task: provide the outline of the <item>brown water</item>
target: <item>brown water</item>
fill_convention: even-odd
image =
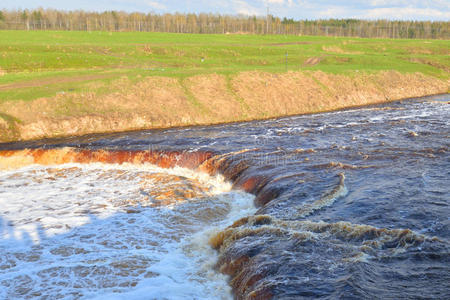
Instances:
[[[107,194],[111,187],[108,183],[92,176],[92,169],[79,166],[110,165],[117,169],[128,166],[119,181],[135,182],[137,192],[127,193],[120,209],[129,210],[140,203],[146,208],[139,208],[137,214],[163,220],[167,217],[160,207],[168,207],[191,222],[180,222],[179,231],[167,233],[187,240],[196,234],[206,237],[218,254],[206,268],[231,276],[228,280],[236,298],[282,299],[315,298],[393,299],[450,298],[449,218],[450,120],[449,95],[443,95],[347,111],[224,125],[134,132],[0,145],[0,166],[6,169],[16,166],[29,166],[18,170],[3,171],[4,176],[0,177],[0,198],[10,197],[14,189],[25,191],[38,176],[27,174],[32,171],[48,174],[55,165],[74,166],[82,169],[82,175],[69,175],[91,182],[97,187],[104,185],[107,195],[97,193],[97,197],[116,197]],[[90,298],[109,293],[134,298],[159,298],[148,292],[158,286],[157,281],[145,280],[140,274],[150,271],[163,282],[165,272],[151,266],[162,262],[155,253],[164,252],[164,238],[150,231],[144,237],[154,242],[153,260],[148,259],[139,275],[128,274],[126,278],[135,278],[135,283],[116,288],[107,286],[89,290],[86,286],[59,289],[79,294],[62,294],[66,297]],[[7,283],[10,279],[26,275],[31,292],[39,292],[39,281],[33,273],[20,275],[16,254],[4,246],[3,250],[8,258],[0,263],[0,281],[3,285],[4,295],[18,297],[29,294],[15,290]],[[235,190],[243,190],[254,195],[257,212],[238,213],[224,203],[247,195],[224,191],[212,194],[213,176],[223,176]],[[209,286],[200,282],[227,280],[215,277],[198,277],[198,294],[171,293],[171,287],[161,292],[163,297],[222,298],[227,296],[226,288],[216,294],[212,292],[222,285]],[[208,180],[199,183],[195,175],[171,174],[145,170],[136,173],[133,169],[148,163],[173,170],[181,166],[196,171],[192,174],[209,173]],[[140,240],[124,241],[124,237],[116,237],[127,250]],[[136,233],[140,229],[127,225],[121,229]],[[211,230],[203,234],[199,227],[212,225]],[[36,171],[31,163],[48,165]],[[46,287],[51,298],[57,289]],[[74,264],[80,266],[83,256],[82,252]],[[120,214],[115,211],[106,220],[112,220]],[[235,222],[230,226],[220,218]],[[145,227],[145,217],[138,224]],[[216,255],[204,250],[202,255]],[[58,182],[58,171],[52,173]],[[8,275],[14,269],[17,277]],[[88,253],[95,257],[96,250]]]

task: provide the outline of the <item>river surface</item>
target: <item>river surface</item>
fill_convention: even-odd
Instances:
[[[232,124],[119,133],[0,145],[0,299],[250,299],[299,299],[303,298],[344,299],[450,299],[450,104],[450,95],[441,95],[337,112]]]

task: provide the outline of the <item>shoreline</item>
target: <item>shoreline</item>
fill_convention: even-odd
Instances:
[[[180,80],[167,77],[148,77],[131,86],[126,81],[121,92],[104,95],[84,94],[74,94],[58,95],[52,98],[41,98],[28,102],[22,101],[6,102],[0,103],[0,144],[33,141],[45,139],[61,139],[77,136],[164,129],[237,123],[286,117],[309,114],[324,113],[448,93],[449,81],[425,75],[421,73],[405,74],[394,71],[382,71],[374,73],[354,73],[343,75],[332,74],[319,71],[307,71],[291,72],[279,74],[260,72],[240,72],[233,77],[215,74],[199,75]]]
[[[398,102],[431,97],[450,94],[448,93],[438,93],[416,97],[412,97],[397,99],[375,103],[345,107],[331,110],[327,110],[318,112],[286,115],[275,117],[264,118],[238,121],[222,122],[206,124],[184,125],[180,126],[147,128],[141,129],[123,130],[102,132],[65,136],[57,136],[25,140],[21,140],[6,142],[0,142],[0,151],[4,150],[8,151],[11,150],[32,149],[35,147],[12,147],[12,148],[6,146],[26,143],[38,143],[41,145],[46,140],[55,142],[59,140],[63,141],[69,139],[74,138],[91,137],[116,134],[139,132],[140,131],[155,130],[181,129],[208,126],[214,126],[235,124],[239,124],[249,122],[265,121],[299,116],[311,115],[336,112],[369,107]],[[2,149],[5,145],[7,148]]]

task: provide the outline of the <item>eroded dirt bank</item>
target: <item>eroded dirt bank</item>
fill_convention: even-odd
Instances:
[[[403,74],[393,71],[385,71],[374,74],[353,73],[346,75],[337,75],[318,72],[291,72],[280,74],[257,72],[245,72],[231,76],[213,74],[196,76],[184,79],[161,77],[148,77],[135,84],[131,84],[128,79],[124,78],[113,83],[117,92],[98,95],[90,93],[58,95],[52,98],[42,98],[29,102],[12,101],[0,103],[0,142],[35,139],[39,138],[166,127],[207,124],[248,120],[298,114],[311,113],[384,102],[413,97],[417,97],[448,92],[450,82],[418,73],[412,74]]]

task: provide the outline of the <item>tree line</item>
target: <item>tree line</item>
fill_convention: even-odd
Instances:
[[[201,13],[197,14],[183,14],[179,13],[169,14],[141,13],[137,12],[131,13],[120,11],[90,12],[80,10],[74,11],[65,11],[50,9],[38,9],[34,10],[0,10],[0,29],[15,30],[46,30],[89,31],[131,31],[154,32],[222,34],[231,33],[254,34],[275,34],[359,37],[375,38],[450,39],[449,22],[443,21],[404,21],[382,20],[334,19],[320,20],[297,20],[277,17],[272,15],[262,16],[226,15]]]

